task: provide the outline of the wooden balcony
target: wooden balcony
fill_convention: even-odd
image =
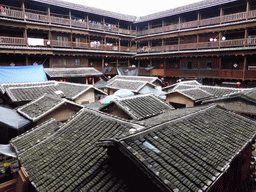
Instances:
[[[110,24],[104,24],[106,25],[90,22],[88,22],[84,20],[76,18],[72,18],[70,19],[68,15],[64,15],[60,16],[50,15],[50,16],[45,12],[36,13],[28,11],[22,12],[24,11],[12,8],[4,8],[0,15],[0,17],[6,17],[18,19],[21,19],[25,21],[35,21],[45,23],[61,25],[73,27],[77,27],[96,30],[105,31],[116,33],[118,33],[135,36],[137,34],[135,30],[124,29],[122,28],[118,28],[114,25]]]
[[[220,70],[220,78],[227,79],[243,79],[243,70]]]
[[[219,24],[232,22],[239,21],[256,18],[256,10],[251,10],[253,11],[243,12],[215,17],[211,18],[198,20],[169,25],[161,27],[159,27],[143,30],[137,32],[137,36],[141,36],[153,34],[161,33],[165,32],[174,31],[191,28],[195,28],[214,25],[219,25]]]
[[[249,38],[247,39],[241,39],[229,40],[213,42],[208,42],[190,43],[186,44],[166,45],[162,46],[148,47],[138,48],[137,52],[140,53],[144,53],[159,52],[174,51],[189,50],[206,49],[219,48],[236,47],[240,47],[256,45],[256,38]]]
[[[255,80],[256,78],[256,70],[246,70],[245,72],[244,79],[247,80]]]
[[[0,45],[9,45],[22,46],[26,46],[27,44],[27,39],[25,38],[9,37],[0,36]]]

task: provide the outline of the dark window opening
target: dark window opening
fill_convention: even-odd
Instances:
[[[187,69],[192,69],[192,61],[188,61],[187,64]]]
[[[187,106],[184,104],[182,104],[170,102],[169,104],[171,105],[176,109],[180,108],[184,108]]]

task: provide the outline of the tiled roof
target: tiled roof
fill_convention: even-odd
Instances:
[[[170,89],[167,90],[174,92],[172,91],[184,90],[194,88],[199,88],[204,91],[210,94],[211,94],[216,97],[221,97],[236,93],[243,92],[247,93],[247,92],[251,90],[251,89],[232,88],[224,87],[213,86],[201,85],[197,85],[181,84],[177,84],[177,85]]]
[[[81,95],[86,92],[90,89],[93,89],[98,91],[99,92],[106,94],[106,93],[96,88],[92,85],[81,84],[73,83],[63,82],[59,82],[56,86],[57,89],[62,91],[65,94],[66,98],[73,100],[80,96]]]
[[[203,101],[203,104],[208,103],[216,103],[221,106],[229,110],[241,113],[249,114],[254,115],[256,114],[256,98],[251,97],[244,93],[238,93],[236,94],[232,94],[225,97],[211,99]]]
[[[130,80],[122,80],[117,79],[112,81],[107,84],[107,88],[118,89],[127,89],[137,93],[141,89],[145,86],[147,85],[155,87],[154,86],[154,85],[150,83],[149,83],[146,81]]]
[[[244,93],[245,95],[256,100],[256,88],[253,88],[253,89],[249,91]]]
[[[96,147],[95,142],[102,138],[108,138],[122,135],[123,132],[135,127],[140,127],[136,125],[109,115],[84,108],[77,113],[72,119],[67,122],[51,135],[42,141],[37,142],[33,142],[33,146],[20,152],[29,141],[31,137],[20,137],[14,139],[12,144],[18,151],[18,156],[22,165],[26,170],[32,183],[38,191],[95,191],[119,191],[123,190],[127,187],[123,180],[118,177],[115,173],[110,170],[107,162],[109,157],[108,156],[105,149]],[[37,130],[33,130],[33,134],[37,135]],[[42,127],[40,130],[43,131]]]
[[[94,14],[104,16],[121,20],[128,21],[132,22],[136,20],[136,16],[128,15],[123,14],[109,11],[84,5],[78,4],[73,3],[60,0],[34,0],[32,1],[43,3],[50,5],[53,5],[61,7],[66,8],[73,10],[85,12]]]
[[[30,120],[34,121],[34,122],[38,120],[51,112],[56,109],[63,105],[68,103],[69,104],[76,106],[80,108],[83,108],[83,106],[77,104],[66,99],[61,98],[50,95],[44,94],[44,95],[35,100],[34,100],[27,104],[23,106],[18,108],[17,110],[20,114],[24,116]]]
[[[177,119],[168,119],[168,115],[163,121],[163,123],[143,131],[143,130],[127,137],[119,138],[119,144],[123,147],[122,151],[128,153],[131,159],[141,165],[140,167],[148,174],[154,175],[156,181],[160,181],[165,187],[165,191],[207,191],[228,169],[234,158],[246,147],[248,143],[252,141],[256,134],[256,124],[255,122],[215,105],[211,105],[197,112],[191,113]]]
[[[158,81],[162,83],[162,82],[158,77],[142,76],[130,76],[120,75],[116,75],[116,76],[109,80],[109,84],[110,83],[115,80],[126,80],[141,81],[145,81],[150,83],[154,83],[154,82]]]
[[[107,94],[106,93],[96,88],[92,85],[88,85],[75,83],[61,82],[53,81],[49,81],[49,83],[43,82],[39,82],[10,84],[6,84],[2,86],[10,99],[11,99],[12,102],[24,102],[24,101],[28,102],[33,100],[36,99],[44,94],[57,95],[56,91],[60,91],[59,90],[63,92],[65,97],[72,100],[76,99],[78,97],[90,89],[93,89],[103,94]]]
[[[170,90],[170,89],[175,87],[179,85],[183,85],[184,86],[188,85],[189,87],[190,85],[194,86],[192,85],[197,86],[202,85],[202,84],[195,80],[190,80],[188,81],[183,81],[173,84],[169,86],[164,87],[163,90],[167,90],[166,89]]]
[[[109,82],[102,79],[101,79],[96,83],[95,82],[94,87],[101,89],[105,88],[107,85],[108,83]]]
[[[152,14],[140,17],[137,22],[144,22],[157,19],[175,15],[177,15],[188,12],[194,11],[211,7],[218,6],[222,4],[231,3],[236,1],[238,0],[205,0],[183,6],[181,6],[176,8],[170,9]]]
[[[49,85],[45,85],[41,86],[25,87],[16,87],[8,88],[6,91],[7,95],[8,95],[12,102],[22,102],[26,101],[27,102],[36,99],[46,93],[49,94],[54,95],[57,90],[55,86]]]
[[[113,99],[113,103],[107,104],[109,105],[104,106],[99,110],[102,110],[108,107],[113,104],[117,105],[117,106],[123,110],[131,117],[135,120],[140,120],[148,118],[165,112],[174,109],[171,105],[169,105],[156,97],[150,94],[146,94],[148,95],[141,95],[126,97],[114,100]]]
[[[90,67],[85,67],[87,68],[44,68],[45,71],[47,75],[51,78],[55,78],[60,77],[64,78],[77,77],[83,77],[99,75],[100,76],[103,74],[94,68]]]
[[[219,5],[234,2],[238,0],[206,0],[175,8],[151,14],[144,16],[138,17],[109,11],[92,7],[73,3],[63,1],[59,0],[34,0],[32,1],[43,3],[50,5],[53,5],[73,10],[85,12],[108,17],[131,22],[139,23],[161,18],[184,13],[198,10]]]
[[[38,86],[51,85],[55,85],[56,82],[54,81],[45,81],[41,82],[34,82],[18,83],[4,83],[0,84],[0,89],[3,95],[5,93],[6,89],[10,88],[21,87],[29,87]]]
[[[167,94],[169,94],[177,92],[189,98],[194,101],[198,101],[203,99],[207,99],[208,98],[213,97],[213,95],[199,88],[191,88],[187,89],[183,89],[174,91],[170,93]]]
[[[36,145],[50,136],[59,129],[59,125],[57,121],[54,119],[49,119],[49,120],[39,125],[20,135],[14,138],[10,141],[13,146],[14,146],[16,151],[19,154],[23,154],[21,153],[25,152]]]

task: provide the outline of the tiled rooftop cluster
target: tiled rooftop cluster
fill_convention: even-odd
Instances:
[[[66,123],[56,132],[43,140],[38,139],[37,132],[35,129],[27,134],[31,135],[24,135],[15,139],[11,142],[18,150],[18,156],[23,166],[26,170],[32,183],[38,191],[95,191],[119,191],[127,187],[124,182],[109,169],[107,164],[108,156],[105,149],[96,147],[95,142],[102,138],[108,138],[121,135],[125,132],[134,127],[135,124],[132,124],[126,121],[122,121],[105,114],[84,108],[71,120]],[[49,131],[43,131],[48,126],[40,127],[41,132],[47,133]],[[31,140],[35,135],[35,138],[32,142]]]
[[[46,68],[44,69],[47,75],[51,78],[56,78],[60,77],[64,78],[75,77],[82,77],[98,75],[102,75],[103,74],[94,68],[90,67],[85,67],[87,68]]]
[[[221,97],[236,93],[246,93],[252,89],[229,88],[225,87],[211,86],[204,85],[198,84],[199,85],[193,84],[188,84],[184,82],[185,83],[178,83],[174,85],[173,85],[163,88],[164,91],[168,90],[168,92],[172,92],[190,89],[197,88],[198,90],[202,90],[200,92],[204,91],[205,92],[215,97]],[[192,95],[194,93],[192,92],[191,92]],[[189,92],[188,90],[188,93],[191,93]]]
[[[214,105],[201,109],[201,110],[173,120],[168,118],[165,114],[164,124],[153,127],[129,137],[119,138],[120,144],[132,154],[132,158],[141,163],[145,169],[144,171],[153,173],[165,186],[170,191],[204,191],[210,188],[214,181],[229,168],[230,163],[243,148],[247,144],[255,137],[255,132],[256,124],[252,121]]]

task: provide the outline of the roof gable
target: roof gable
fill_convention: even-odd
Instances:
[[[156,86],[152,84],[147,82],[147,81],[130,80],[129,80],[116,79],[108,83],[106,87],[108,88],[115,89],[127,89],[137,93],[138,92],[145,86],[148,85],[153,87]]]
[[[213,95],[199,88],[189,88],[191,89],[186,89],[178,90],[171,92],[167,93],[167,95],[175,93],[178,93],[185,96],[186,97],[187,97],[196,102],[197,101],[198,101],[212,97],[213,97]]]
[[[40,119],[53,111],[61,106],[65,104],[69,104],[80,108],[82,108],[84,107],[75,103],[62,98],[55,97],[51,95],[44,94],[44,95],[33,101],[23,106],[18,108],[17,110],[20,114],[33,121],[34,122]]]
[[[112,103],[102,107],[100,110],[102,110],[114,104],[116,105],[124,111],[131,117],[135,120],[140,120],[148,118],[165,112],[174,109],[172,106],[167,104],[156,97],[150,94],[146,94],[148,95],[141,95],[126,97],[114,100],[113,101]]]

